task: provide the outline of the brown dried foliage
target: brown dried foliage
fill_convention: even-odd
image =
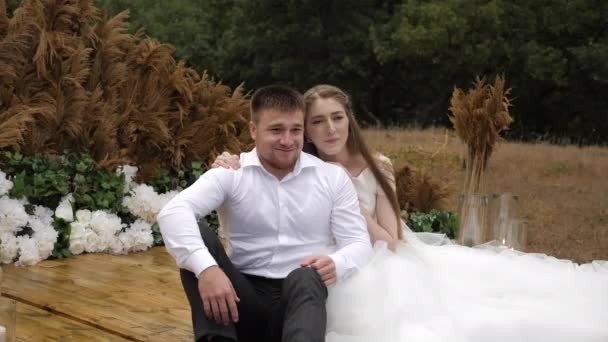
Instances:
[[[239,151],[251,144],[247,131],[247,116],[249,104],[241,86],[234,90],[213,80],[205,72],[201,75],[172,58],[174,47],[144,37],[141,31],[133,35],[126,33],[128,10],[112,18],[95,8],[91,0],[25,0],[11,19],[7,18],[4,1],[0,0],[0,150],[11,149],[29,153],[60,153],[66,150],[89,152],[101,166],[112,168],[125,162],[140,166],[142,175],[152,175],[160,166],[176,172],[196,160],[208,163],[222,150]]]
[[[472,194],[478,194],[481,190],[482,174],[486,167],[490,156],[493,151],[502,131],[507,130],[513,120],[509,113],[510,101],[508,97],[511,89],[505,89],[505,80],[497,75],[493,85],[486,84],[484,80],[477,78],[473,87],[466,92],[459,88],[455,88],[452,95],[450,108],[451,114],[450,119],[459,137],[467,146],[468,151],[466,160],[467,172],[467,179],[465,183],[465,193]]]
[[[0,39],[3,39],[7,32],[8,26],[8,21],[6,3],[4,0],[0,0]]]
[[[428,212],[433,209],[445,209],[445,200],[449,194],[448,189],[439,182],[423,171],[413,170],[407,166],[403,166],[396,174],[396,189],[400,207],[408,212]]]

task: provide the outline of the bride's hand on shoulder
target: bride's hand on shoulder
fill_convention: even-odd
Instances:
[[[218,167],[222,168],[238,170],[241,167],[239,157],[238,155],[230,154],[231,153],[225,151],[221,154],[217,156],[214,162],[212,163],[211,167],[214,168],[218,168]]]

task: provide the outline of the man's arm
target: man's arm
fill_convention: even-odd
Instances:
[[[338,250],[328,256],[334,261],[338,280],[343,279],[356,270],[361,268],[368,262],[372,255],[372,249],[369,235],[365,219],[361,214],[357,195],[354,187],[351,181],[345,172],[342,169],[336,189],[330,221],[332,231],[337,243]]]
[[[176,196],[163,207],[157,218],[167,251],[176,259],[178,266],[192,272],[198,277],[201,272],[211,266],[218,265],[208,251],[201,237],[197,221],[197,217],[203,217],[222,205],[228,196],[230,190],[234,171],[222,169],[213,169],[202,175],[196,182]]]
[[[191,186],[180,193],[165,206],[158,215],[158,220],[167,250],[176,259],[178,266],[194,273],[198,279],[198,286],[199,294],[203,303],[203,309],[207,317],[212,318],[217,322],[227,324],[231,321],[238,322],[238,311],[237,304],[240,300],[237,295],[231,282],[223,271],[217,267],[217,263],[206,247],[201,236],[197,221],[197,217],[205,216],[215,209],[222,205],[231,193],[234,171],[222,169],[215,169],[207,172],[202,176]]]

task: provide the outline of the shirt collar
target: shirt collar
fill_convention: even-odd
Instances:
[[[304,152],[300,152],[300,156],[297,160],[293,170],[291,173],[296,177],[304,168],[314,167],[318,166],[317,158],[309,154]],[[243,154],[243,158],[241,164],[242,168],[243,167],[255,166],[263,168],[258,156],[256,147],[252,151]]]

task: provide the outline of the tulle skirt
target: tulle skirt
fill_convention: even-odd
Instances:
[[[364,269],[330,289],[327,305],[328,313],[326,342],[461,341],[576,341],[608,342],[608,262],[597,262],[581,265],[540,254],[529,254],[486,246],[485,248],[470,248],[452,244],[427,236],[422,236],[424,241],[410,231],[406,231],[406,242],[399,245],[394,253],[383,243],[376,244],[374,257]]]

